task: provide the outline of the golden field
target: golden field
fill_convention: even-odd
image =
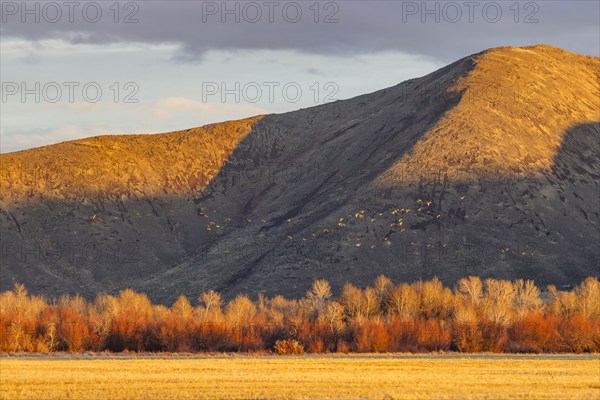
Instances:
[[[62,356],[4,357],[0,359],[1,399],[260,399],[359,399],[509,399],[600,399],[600,357],[596,355],[577,356],[573,355],[418,355],[232,356],[185,357],[173,356]]]

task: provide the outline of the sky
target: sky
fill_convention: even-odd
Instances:
[[[431,72],[463,57],[497,46],[524,46],[542,43],[589,55],[600,56],[600,1],[313,1],[41,1],[1,1],[0,5],[0,69],[1,91],[0,114],[0,152],[5,153],[96,135],[167,132],[261,114],[286,112],[372,92]]]

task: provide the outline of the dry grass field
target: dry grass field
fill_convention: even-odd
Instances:
[[[599,356],[465,355],[364,355],[334,356],[276,356],[153,357],[111,356],[86,357],[86,356],[0,358],[1,399],[279,399],[372,399],[600,399],[600,360]]]

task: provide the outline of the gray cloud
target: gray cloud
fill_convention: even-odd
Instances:
[[[576,52],[598,56],[600,46],[599,29],[600,4],[596,1],[521,1],[515,9],[515,0],[492,2],[431,2],[371,1],[320,1],[318,22],[315,22],[315,0],[226,2],[229,10],[237,6],[240,13],[238,24],[233,14],[222,15],[224,2],[178,1],[146,1],[120,2],[116,23],[114,1],[77,2],[71,23],[66,0],[39,2],[5,1],[0,2],[0,42],[2,46],[2,80],[32,84],[36,82],[102,82],[106,95],[94,112],[80,104],[64,104],[62,108],[32,101],[20,101],[17,95],[3,105],[0,131],[0,153],[102,133],[132,133],[177,130],[212,122],[252,115],[258,112],[210,98],[220,112],[211,113],[196,103],[202,102],[201,89],[203,81],[227,82],[229,88],[237,82],[300,82],[307,88],[315,83],[336,82],[341,90],[335,98],[345,98],[383,88],[432,71],[448,63],[490,47],[509,45],[519,46],[544,43]],[[134,81],[140,86],[140,112],[136,113],[122,104],[109,103],[110,84]],[[282,112],[316,104],[311,91],[306,89],[302,102],[293,104],[280,100],[251,104],[271,112]],[[66,46],[61,42],[46,42],[47,39],[58,39],[73,44],[90,44],[94,46]],[[303,12],[297,23],[291,22],[297,4]],[[258,6],[264,14],[255,22],[249,21],[257,15],[250,12]],[[103,14],[93,23],[95,7],[99,7]],[[272,23],[269,19],[269,5],[275,6]],[[123,23],[128,16],[139,22]],[[328,16],[338,22],[324,23]],[[494,15],[498,6],[502,15]],[[56,19],[57,8],[63,13]],[[424,7],[434,12],[424,14]],[[25,12],[24,5],[35,13]],[[288,14],[281,13],[288,6]],[[475,12],[469,16],[469,7]]]
[[[293,50],[303,52],[325,54],[351,54],[393,50],[430,56],[447,62],[493,46],[545,43],[573,51],[598,56],[600,42],[598,36],[600,5],[595,1],[521,1],[515,9],[514,1],[484,2],[459,1],[455,2],[352,1],[320,2],[317,16],[313,1],[279,2],[257,1],[229,2],[183,1],[152,1],[122,2],[117,16],[112,2],[82,3],[72,9],[72,23],[68,9],[63,2],[29,2],[28,9],[38,9],[32,14],[25,14],[21,2],[3,1],[1,33],[3,38],[20,38],[34,41],[52,38],[78,43],[104,44],[130,42],[177,44],[181,47],[176,59],[185,62],[201,60],[206,51],[217,49],[222,50],[252,49]],[[96,18],[97,3],[103,16]],[[63,15],[57,19],[56,4]],[[128,17],[139,22],[124,23]],[[301,10],[302,16],[297,18],[297,8]],[[36,12],[40,22],[34,22]]]

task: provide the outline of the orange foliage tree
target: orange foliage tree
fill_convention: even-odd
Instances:
[[[220,352],[227,351],[274,352],[284,354],[339,352],[429,352],[433,351],[490,352],[600,352],[600,283],[597,278],[588,278],[572,291],[561,291],[550,285],[544,293],[531,281],[509,281],[469,277],[459,280],[453,289],[444,287],[438,279],[396,285],[384,276],[379,276],[371,287],[361,288],[348,283],[336,299],[327,280],[316,280],[302,299],[287,299],[281,296],[270,298],[260,294],[256,302],[241,294],[225,303],[216,291],[201,293],[195,307],[185,296],[180,296],[170,307],[152,304],[146,295],[129,290],[122,291],[116,296],[101,294],[92,303],[79,296],[64,296],[50,301],[29,294],[23,285],[15,285],[14,290],[0,293],[0,352],[102,351],[123,352]]]

